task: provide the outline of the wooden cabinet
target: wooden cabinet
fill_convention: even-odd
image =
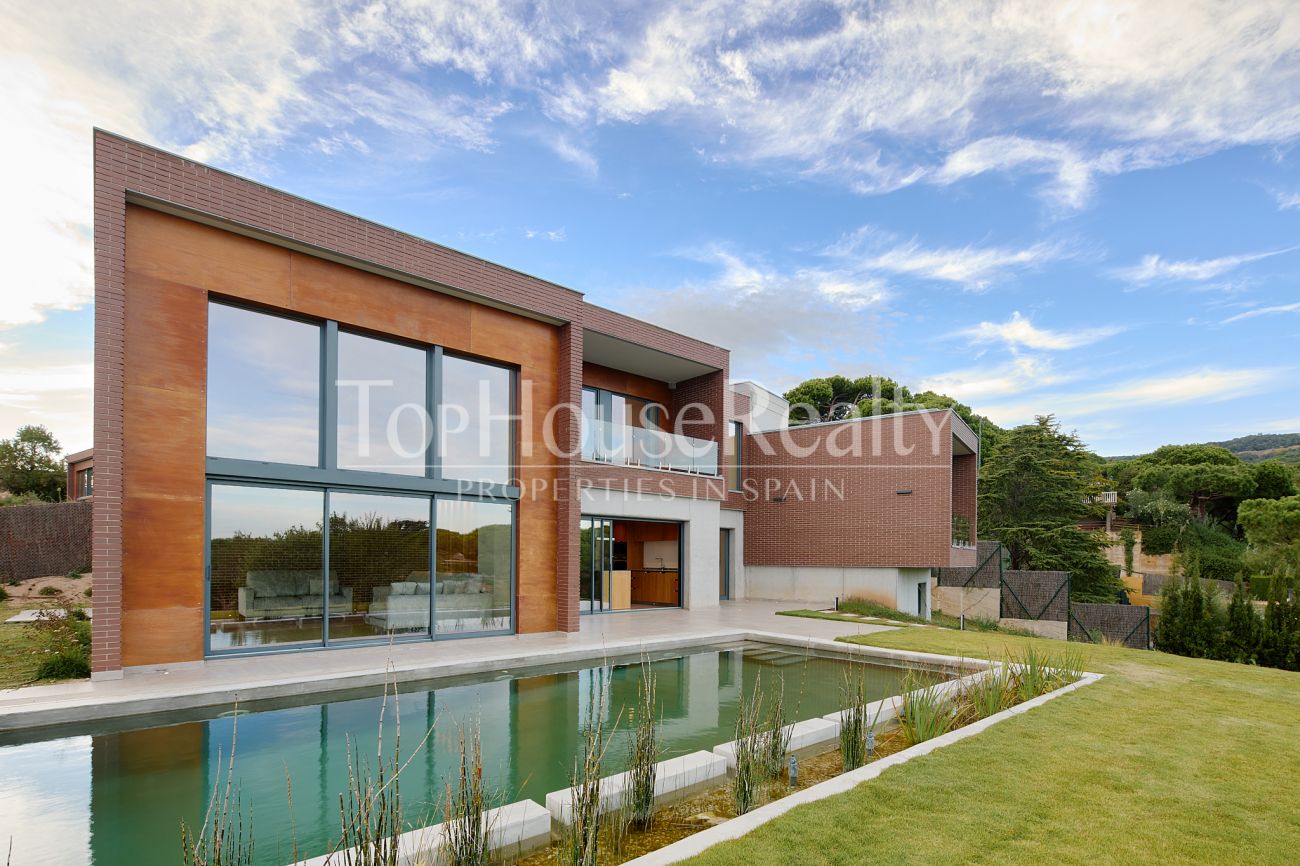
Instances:
[[[680,571],[657,571],[637,570],[632,572],[631,599],[634,604],[680,605]]]

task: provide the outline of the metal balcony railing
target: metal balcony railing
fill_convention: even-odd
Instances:
[[[584,460],[705,475],[718,475],[718,443],[663,431],[617,424],[584,416],[582,420],[582,456]]]

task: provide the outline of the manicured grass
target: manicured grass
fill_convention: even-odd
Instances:
[[[935,611],[929,620],[889,608],[874,602],[851,598],[840,602],[840,611],[801,609],[778,612],[778,615],[820,619],[843,622],[898,626],[905,625],[926,625],[952,629],[962,629],[962,620],[958,617]],[[997,632],[1014,635],[1033,636],[1030,631],[1001,626],[994,620],[975,617],[966,617],[965,630],[984,632]],[[853,617],[845,614],[858,614]]]
[[[884,619],[877,617],[855,616],[848,616],[831,612],[806,609],[779,611],[777,615],[805,618],[819,619],[847,623],[862,623],[876,625],[900,626],[908,624],[897,621]]]
[[[1070,644],[1085,653],[1087,670],[1106,674],[1106,679],[1001,723],[976,736],[890,770],[850,792],[797,809],[741,839],[713,848],[692,862],[704,864],[870,863],[1111,864],[1293,863],[1300,846],[1300,674],[1105,646]],[[846,639],[856,643],[965,656],[999,658],[1033,644],[1045,653],[1064,649],[1062,642],[1000,634],[928,629],[902,629]]]
[[[30,625],[18,624],[7,624],[3,621],[23,610],[23,603],[10,599],[0,603],[0,688],[10,688],[31,683],[40,660],[35,653],[37,646],[35,630]]]

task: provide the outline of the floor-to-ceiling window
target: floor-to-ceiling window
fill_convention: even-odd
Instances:
[[[583,515],[580,525],[580,611],[587,613],[680,606],[682,601],[682,524],[671,521],[631,520]]]
[[[508,632],[513,626],[516,505],[520,491],[514,480],[515,374],[510,368],[391,338],[350,332],[331,321],[310,321],[216,301],[209,304],[207,440],[208,510],[208,648],[212,653],[408,637]]]

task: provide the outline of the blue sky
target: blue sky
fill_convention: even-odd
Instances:
[[[1300,426],[1300,11],[1294,3],[818,3],[792,2],[586,3],[282,2],[270,10],[233,2],[178,3],[165,17],[150,3],[0,3],[0,99],[12,133],[0,144],[1,230],[10,271],[0,290],[0,436],[22,423],[47,423],[71,451],[91,444],[90,126],[99,125],[585,292],[589,299],[732,348],[733,374],[781,391],[811,375],[877,373],[954,395],[1006,425],[1051,412],[1104,455]]]

